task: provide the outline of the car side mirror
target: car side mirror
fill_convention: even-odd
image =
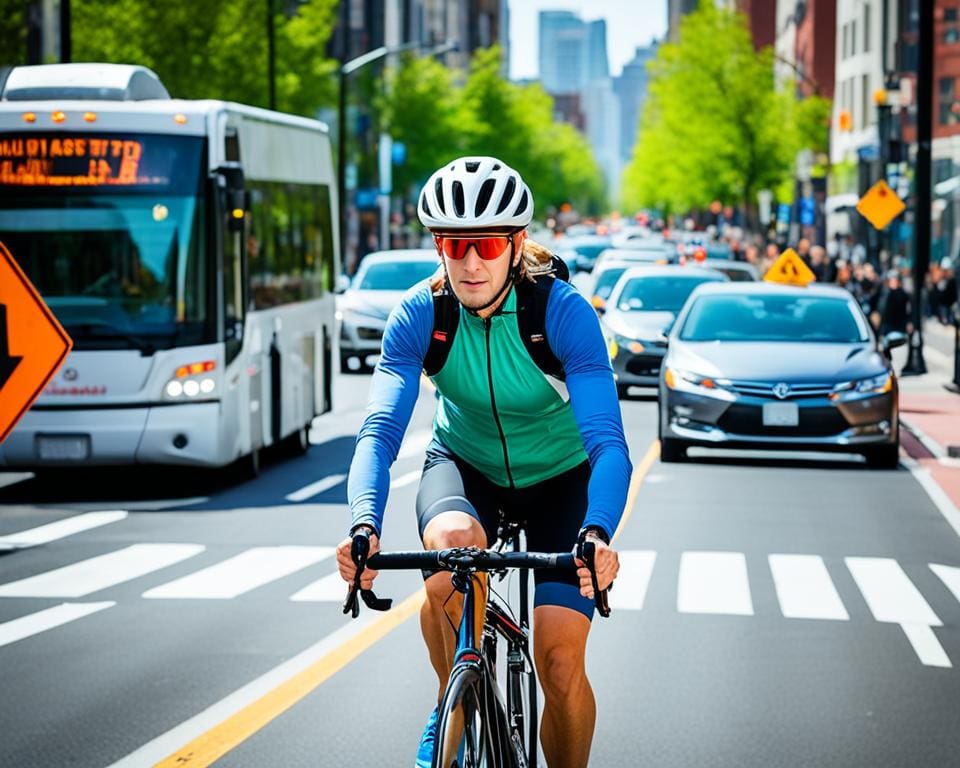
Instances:
[[[230,161],[220,165],[215,172],[219,178],[219,183],[223,196],[223,203],[227,216],[227,227],[230,232],[242,232],[244,228],[245,213],[249,207],[248,197],[245,190],[245,183],[243,170],[240,163]]]
[[[349,276],[341,274],[337,276],[334,287],[334,293],[341,294],[345,292],[350,286],[351,282]]]
[[[884,354],[888,354],[891,350],[907,343],[908,339],[907,335],[898,331],[893,331],[885,334],[881,341],[881,349]]]

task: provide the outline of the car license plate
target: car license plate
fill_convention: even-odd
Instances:
[[[78,461],[88,459],[90,451],[90,440],[89,435],[66,435],[48,436],[38,435],[37,440],[37,452],[40,459],[49,460],[67,460]]]
[[[762,418],[763,426],[785,427],[798,426],[799,422],[799,409],[797,403],[769,403],[763,405]]]

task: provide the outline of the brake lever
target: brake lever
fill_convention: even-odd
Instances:
[[[358,618],[360,609],[358,595],[369,609],[380,611],[388,611],[392,606],[392,599],[379,599],[373,591],[361,588],[361,577],[366,565],[370,547],[369,532],[361,528],[354,534],[351,547],[351,557],[357,568],[353,582],[348,585],[348,591],[342,608],[343,614],[350,614],[353,619]]]
[[[594,595],[595,605],[600,616],[606,618],[610,616],[611,612],[609,605],[607,590],[600,590],[596,573],[595,564],[595,543],[586,538],[581,544],[581,549],[580,556],[590,572]]]

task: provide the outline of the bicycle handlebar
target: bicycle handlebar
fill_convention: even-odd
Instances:
[[[344,614],[350,613],[354,619],[359,615],[358,595],[370,609],[385,611],[391,607],[393,600],[378,598],[372,590],[362,589],[360,585],[362,571],[367,567],[376,570],[404,570],[409,569],[459,571],[495,571],[509,569],[540,569],[551,568],[570,572],[577,568],[575,556],[571,553],[502,552],[494,550],[474,548],[456,548],[437,550],[379,553],[369,556],[369,535],[359,530],[354,536],[351,554],[357,569],[354,581],[349,587],[343,610]],[[603,618],[611,615],[606,590],[599,590],[594,565],[594,545],[588,541],[583,547],[583,560],[591,573],[596,608]]]

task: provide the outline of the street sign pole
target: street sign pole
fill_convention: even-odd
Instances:
[[[913,293],[911,303],[911,314],[913,330],[910,340],[908,359],[900,375],[919,375],[927,372],[923,354],[923,290],[929,262],[931,235],[931,156],[932,131],[933,33],[934,0],[919,0],[919,21],[917,83],[917,136],[918,146],[915,173],[915,244],[913,264]]]

